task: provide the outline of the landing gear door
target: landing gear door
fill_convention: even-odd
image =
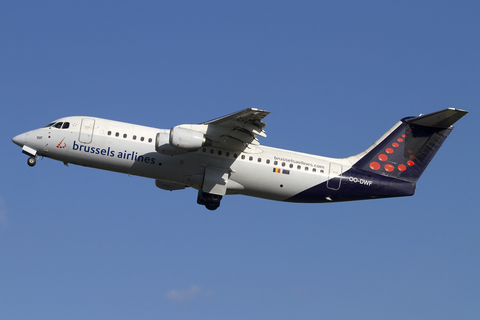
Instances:
[[[202,191],[210,194],[219,195],[225,195],[227,190],[227,184],[229,176],[229,169],[214,167],[206,167],[205,172],[203,184]]]
[[[82,123],[80,129],[79,141],[86,144],[91,143],[93,135],[95,121],[94,119],[84,118],[83,120],[82,118]]]
[[[330,163],[329,168],[329,172],[327,184],[327,188],[334,190],[338,190],[340,188],[342,172],[342,166],[338,164],[334,163]]]

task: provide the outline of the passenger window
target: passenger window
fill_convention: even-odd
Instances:
[[[133,137],[133,140],[136,140],[137,136],[135,135],[133,135],[132,139]]]
[[[144,137],[141,137],[140,141],[141,139],[142,143],[144,141]]]
[[[267,159],[266,162],[268,164],[270,164],[270,159]]]
[[[107,134],[108,135],[110,136],[112,132],[110,131],[108,131]]]
[[[68,123],[70,122],[64,122],[63,127],[62,125],[62,129],[68,129],[70,124]]]
[[[316,172],[316,168],[314,168],[313,167],[312,172]]]
[[[253,159],[252,155],[251,157],[250,155],[249,160],[252,161]]]
[[[285,167],[286,163],[284,162],[282,162],[282,167]]]
[[[123,134],[123,138],[127,138],[127,134]]]
[[[205,147],[204,149],[203,147],[202,152],[205,153],[207,149]]]
[[[241,158],[242,160],[245,159],[245,155],[242,155]]]
[[[116,132],[115,135],[117,137],[119,137],[119,132]]]
[[[274,164],[275,166],[278,165],[278,161],[274,161]]]
[[[218,153],[219,157],[220,156],[222,155],[222,151],[219,150]]]
[[[261,163],[262,159],[260,158],[259,157],[257,161],[260,163]]]
[[[230,155],[230,153],[228,152],[226,152],[226,157],[229,157]]]
[[[62,126],[63,122],[59,122],[55,124],[54,127],[58,129],[60,129]]]
[[[210,149],[210,154],[214,154],[214,149]]]
[[[152,138],[149,138],[148,141],[150,144],[152,142]]]
[[[293,164],[290,164],[289,167],[292,168],[293,168]]]
[[[299,166],[298,164],[297,169],[300,170],[301,168],[300,164]]]
[[[235,158],[237,158],[238,156],[235,152],[233,156]]]
[[[309,168],[307,167],[305,167],[305,171],[309,171]]]

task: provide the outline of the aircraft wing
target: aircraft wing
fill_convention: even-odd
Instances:
[[[240,150],[243,150],[251,145],[260,145],[256,136],[266,137],[264,129],[267,125],[262,121],[270,112],[253,108],[249,108],[238,112],[212,120],[202,123],[209,126],[206,135],[210,139],[223,147]]]

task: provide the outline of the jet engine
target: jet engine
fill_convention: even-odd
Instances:
[[[209,139],[201,132],[178,126],[172,128],[169,132],[162,132],[157,134],[156,141],[156,151],[163,154],[168,155],[175,155],[184,154],[191,151],[195,151],[202,147],[212,145],[212,141]]]
[[[205,137],[203,133],[189,129],[177,126],[170,129],[170,137],[169,141],[172,146],[183,149],[196,150],[204,146],[211,145],[211,141]]]

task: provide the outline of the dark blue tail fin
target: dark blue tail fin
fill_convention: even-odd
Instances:
[[[452,108],[417,117],[411,117],[403,119],[372,146],[360,155],[354,156],[359,160],[352,166],[360,170],[374,173],[415,183],[419,178],[445,140],[453,129],[452,125],[467,113],[467,111]]]

